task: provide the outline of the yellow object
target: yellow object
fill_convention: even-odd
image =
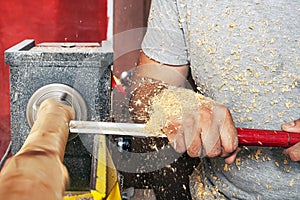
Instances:
[[[106,137],[103,135],[99,135],[95,137],[99,138],[98,142],[97,169],[97,173],[95,190],[92,191],[93,196],[95,200],[100,200],[104,199],[111,200],[121,200],[121,194],[120,189],[118,184],[117,173],[112,160],[106,146]]]
[[[96,190],[91,190],[91,193],[94,200],[101,200],[105,199],[106,194],[99,192]]]
[[[106,192],[107,172],[107,158],[106,139],[104,135],[98,135],[100,136],[95,136],[96,140],[94,143],[94,145],[96,145],[98,151],[97,152],[97,162],[96,175],[96,179],[95,188],[91,188],[93,189],[92,192],[94,199],[95,200],[101,200],[105,198],[106,196]]]
[[[120,200],[122,199],[120,191],[119,184],[117,183],[112,189],[107,198],[107,200]]]
[[[63,200],[79,200],[85,198],[96,200],[122,200],[119,186],[118,181],[117,172],[115,168],[111,157],[107,149],[106,144],[106,139],[104,135],[99,135],[94,137],[98,140],[94,143],[97,147],[97,158],[96,173],[95,188],[91,189],[90,193],[73,196],[65,196]]]

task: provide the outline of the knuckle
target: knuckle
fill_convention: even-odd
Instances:
[[[191,157],[199,157],[201,152],[201,146],[190,146],[187,150],[188,155]]]
[[[187,153],[189,156],[195,158],[193,157],[198,157],[199,155],[199,153],[197,153],[194,151],[187,151]]]
[[[295,162],[295,161],[299,161],[300,159],[300,155],[297,154],[293,152],[290,152],[289,155],[290,159]]]
[[[175,149],[176,152],[179,153],[183,153],[187,150],[183,147],[178,147],[178,145]]]
[[[223,108],[222,108],[224,113],[225,113],[226,118],[229,117],[231,117],[231,115],[230,111],[227,107],[223,106]]]
[[[230,110],[224,105],[220,104],[218,106],[217,104],[217,109],[225,114],[225,116],[231,116]]]
[[[210,117],[212,114],[211,110],[207,108],[200,108],[199,111],[200,118],[201,120],[210,119]]]
[[[216,157],[220,155],[221,155],[221,149],[219,148],[217,149],[216,149],[212,151],[207,152],[206,155],[208,157],[213,157],[211,158]]]
[[[237,147],[238,149],[238,144],[231,144],[233,145],[229,145],[223,146],[223,149],[224,153],[231,153],[235,151],[236,151]]]

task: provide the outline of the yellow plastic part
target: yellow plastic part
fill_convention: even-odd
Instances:
[[[85,198],[89,198],[95,200],[122,200],[121,194],[118,182],[117,171],[114,166],[112,159],[107,149],[106,144],[106,139],[104,135],[100,135],[96,137],[100,138],[99,139],[98,143],[97,162],[96,180],[95,189],[92,189],[89,193],[72,196],[66,196],[65,195],[64,200],[79,200]]]
[[[120,200],[122,199],[120,191],[119,185],[120,184],[116,183],[112,190],[109,194],[107,198],[107,200]]]
[[[106,144],[106,137],[103,135],[99,135],[98,158],[97,170],[96,187],[96,191],[99,193],[97,197],[98,198],[98,196],[102,196],[103,192],[105,192],[105,198],[108,200],[122,200],[119,186],[117,176],[117,171],[114,166],[112,159],[107,149]],[[101,199],[94,199],[96,200],[100,200]]]
[[[107,187],[106,189],[107,175],[107,164],[106,160],[107,156],[106,143],[106,137],[103,135],[99,135],[98,138],[99,138],[98,143],[97,163],[96,180],[95,190],[98,192],[92,192],[93,195],[95,200],[101,200],[100,197],[106,197]]]
[[[106,194],[101,193],[96,190],[91,190],[91,194],[92,194],[94,200],[104,200],[106,196]]]

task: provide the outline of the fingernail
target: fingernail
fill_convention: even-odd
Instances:
[[[295,122],[289,122],[282,125],[287,128],[294,127],[295,126]]]

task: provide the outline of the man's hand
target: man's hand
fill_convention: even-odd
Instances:
[[[300,161],[300,142],[285,150],[284,151],[285,154],[289,156],[292,161]],[[282,130],[290,132],[300,133],[300,119],[298,119],[293,122],[287,123],[282,125]]]
[[[183,113],[182,119],[168,119],[169,121],[166,125],[163,130],[168,136],[169,141],[178,152],[182,152],[186,151],[192,157],[204,156],[213,157],[221,156],[225,158],[226,163],[230,164],[234,161],[237,154],[238,139],[236,130],[229,111],[225,106],[215,104],[212,109],[201,108],[197,109],[193,109]],[[182,87],[188,85],[186,81],[189,71],[189,66],[187,65],[174,66],[170,65],[162,64],[148,57],[142,52],[140,55],[139,66],[136,71],[137,77],[145,77],[160,81],[173,86]]]
[[[181,152],[187,151],[188,155],[192,157],[197,157],[201,156],[214,157],[220,156],[225,158],[225,162],[229,164],[233,163],[237,154],[238,141],[237,132],[230,113],[228,109],[224,105],[214,104],[212,110],[205,108],[199,108],[198,111],[194,110],[193,111],[184,113],[181,120],[176,119],[169,122],[163,131],[168,137],[169,141],[176,151]]]

